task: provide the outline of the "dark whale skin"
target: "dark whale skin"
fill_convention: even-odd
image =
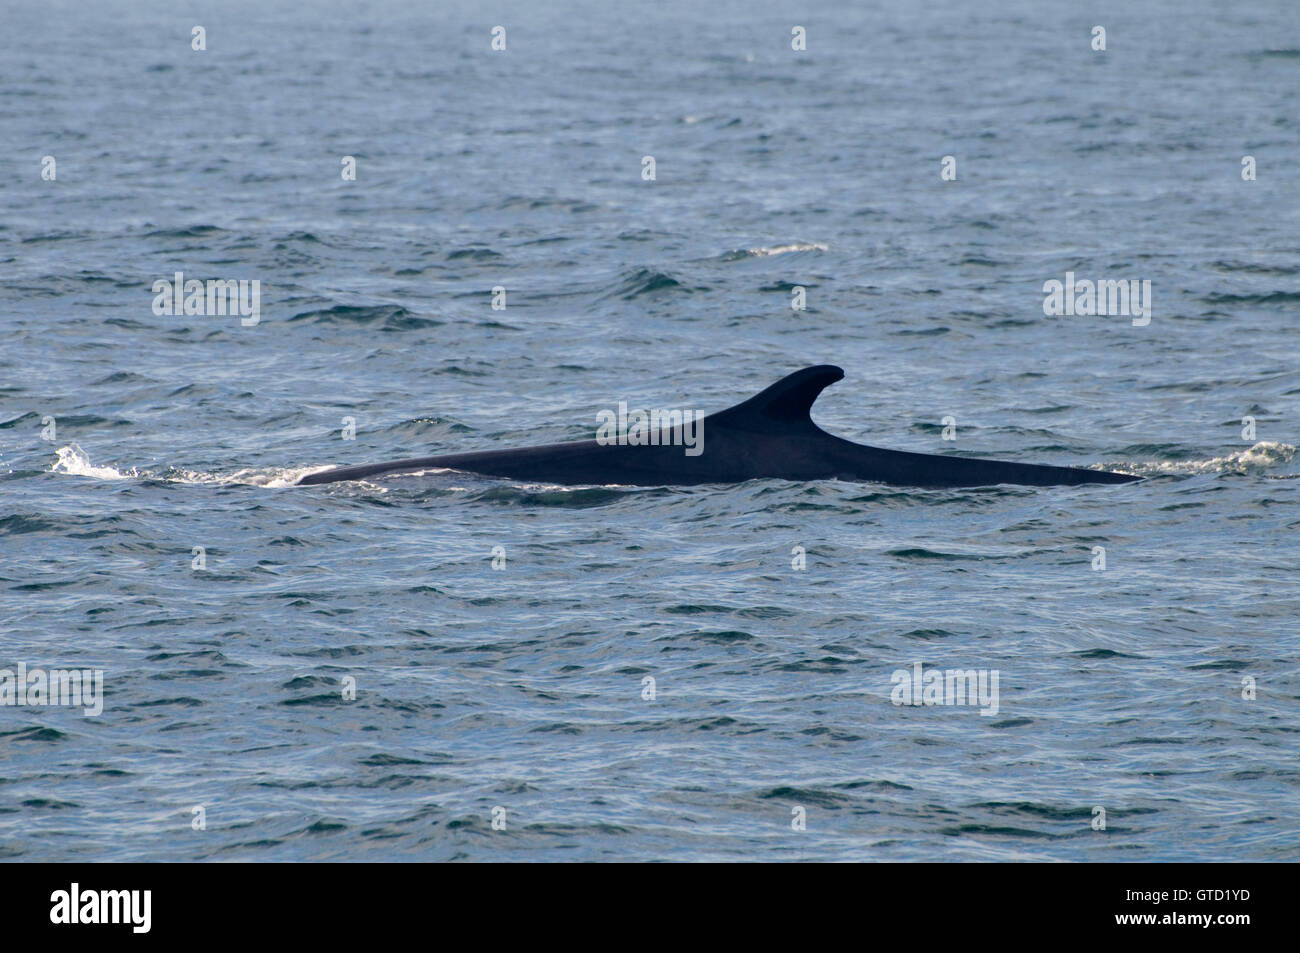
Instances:
[[[1033,486],[1131,483],[1142,477],[1116,472],[888,450],[854,443],[827,433],[811,421],[810,407],[825,387],[843,378],[843,369],[832,365],[818,365],[794,372],[743,403],[703,418],[703,451],[697,456],[686,455],[679,428],[660,431],[659,446],[623,446],[590,440],[520,448],[443,455],[329,469],[304,476],[296,485],[314,485],[432,469],[448,469],[556,485],[617,485],[650,486],[722,484],[765,478],[803,481],[832,479],[922,487],[970,487],[1006,484]]]

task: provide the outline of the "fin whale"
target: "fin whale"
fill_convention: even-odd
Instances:
[[[834,365],[819,365],[796,371],[740,404],[702,418],[702,453],[687,456],[680,427],[659,430],[659,445],[626,446],[588,440],[512,449],[459,453],[329,469],[305,475],[296,485],[313,485],[439,468],[559,485],[625,485],[654,486],[741,482],[759,477],[801,481],[831,479],[924,487],[967,487],[1006,484],[1037,486],[1128,483],[1142,479],[1135,475],[1106,471],[889,450],[854,443],[821,430],[810,418],[810,408],[823,389],[844,377],[844,370]]]

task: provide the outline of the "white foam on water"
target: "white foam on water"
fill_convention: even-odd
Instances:
[[[96,466],[91,463],[88,456],[80,446],[74,443],[56,450],[58,460],[52,466],[50,472],[55,472],[106,480],[118,480],[139,477],[138,471],[133,468],[128,471],[123,471],[111,466]]]
[[[1232,473],[1241,474],[1268,469],[1294,460],[1297,448],[1293,445],[1271,441],[1260,441],[1247,449],[1223,456],[1202,460],[1135,462],[1118,465],[1118,469],[1144,476],[1173,475],[1193,475],[1211,473]]]
[[[304,475],[332,468],[328,466],[310,466],[293,468],[273,468],[265,470],[245,468],[228,475],[197,473],[190,471],[173,471],[182,475],[178,478],[174,476],[167,477],[175,482],[194,483],[215,483],[219,485],[248,485],[269,488],[280,488],[294,486]]]
[[[823,243],[813,242],[809,243],[795,242],[777,246],[752,248],[746,250],[750,256],[761,257],[774,256],[793,252],[812,251],[829,251],[829,246]]]
[[[245,485],[273,488],[291,487],[306,474],[331,469],[331,466],[317,466],[259,469],[247,468],[228,474],[171,467],[161,472],[132,468],[124,470],[110,465],[97,466],[91,462],[87,453],[76,443],[57,449],[57,460],[52,466],[50,472],[107,480],[136,479],[159,479],[171,483],[214,486]]]

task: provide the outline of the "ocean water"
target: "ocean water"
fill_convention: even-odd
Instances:
[[[104,709],[0,705],[0,858],[8,860],[1300,860],[1299,588],[1300,218],[1297,184],[1300,7],[1270,2],[800,4],[547,4],[299,3],[41,3],[0,12],[0,669],[102,669]],[[598,410],[618,405],[718,410],[816,362],[847,371],[813,408],[818,424],[851,440],[900,449],[1129,470],[1149,478],[1136,485],[934,491],[830,481],[648,489],[529,485],[453,472],[297,489],[298,476],[324,466],[590,437]],[[260,281],[258,323],[227,315],[156,315],[152,285],[184,276]],[[1043,285],[1077,278],[1151,281],[1151,317],[1044,315]],[[997,707],[894,704],[895,672],[996,671]]]

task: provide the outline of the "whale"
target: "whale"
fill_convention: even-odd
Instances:
[[[465,452],[325,469],[303,475],[296,485],[316,485],[444,469],[530,482],[564,485],[676,486],[737,483],[758,479],[801,481],[835,480],[936,488],[978,487],[1005,484],[1036,486],[1132,483],[1142,477],[1108,470],[1013,462],[885,449],[855,443],[822,430],[810,419],[811,406],[825,388],[845,377],[842,368],[832,365],[817,365],[796,371],[739,404],[694,421],[695,432],[687,432],[687,422],[654,430],[638,445],[601,438],[519,448]]]

